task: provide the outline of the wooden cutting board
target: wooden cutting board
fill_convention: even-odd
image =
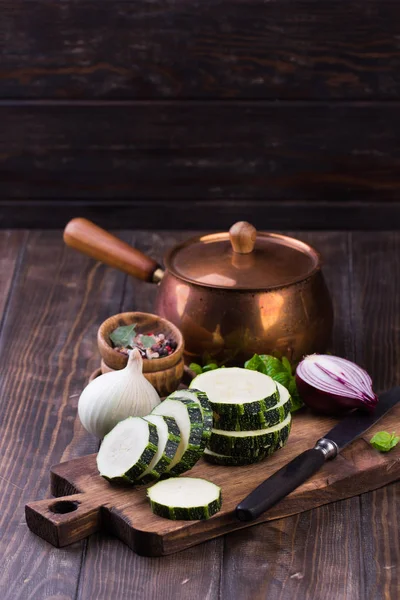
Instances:
[[[318,473],[255,521],[248,523],[238,521],[233,513],[236,505],[261,482],[301,452],[313,446],[338,421],[328,417],[315,416],[305,410],[295,415],[288,444],[271,457],[258,464],[244,467],[223,467],[211,465],[202,460],[185,476],[203,477],[222,487],[222,510],[207,521],[172,521],[153,515],[146,497],[146,488],[119,487],[113,486],[98,475],[95,454],[76,459],[54,466],[51,471],[51,491],[58,499],[42,500],[26,505],[26,520],[30,530],[59,548],[80,540],[101,529],[105,529],[118,537],[137,553],[146,556],[157,556],[170,554],[237,529],[302,512],[328,503],[347,498],[381,487],[400,478],[400,444],[388,453],[380,453],[369,444],[372,435],[380,430],[399,431],[400,415],[400,403],[376,425],[342,452],[335,460],[326,463]]]

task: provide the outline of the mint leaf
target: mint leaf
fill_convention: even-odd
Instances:
[[[136,335],[136,323],[131,325],[121,326],[117,328],[110,333],[109,337],[115,347],[129,348],[133,349],[133,342]]]
[[[397,445],[400,440],[400,436],[396,436],[395,432],[391,433],[384,431],[379,431],[371,438],[370,442],[373,447],[382,452],[387,452]]]
[[[291,396],[291,412],[294,412],[302,407],[303,403],[298,392],[295,378],[292,372],[292,368],[289,360],[284,356],[282,360],[270,355],[259,355],[255,354],[250,360],[245,363],[245,368],[258,371],[267,375],[288,389]]]
[[[191,370],[197,374],[198,375],[200,375],[203,371],[202,367],[199,364],[195,363],[190,363],[189,368]]]

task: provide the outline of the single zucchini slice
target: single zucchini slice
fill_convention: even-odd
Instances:
[[[104,438],[97,456],[97,466],[101,475],[110,481],[134,483],[137,478],[147,469],[157,451],[159,439],[156,426],[140,417],[129,417],[116,425]]]
[[[260,462],[266,458],[271,455],[281,447],[277,447],[271,446],[263,453],[257,453],[253,455],[240,457],[238,456],[234,456],[222,455],[214,452],[208,449],[205,450],[204,455],[204,459],[208,462],[212,464],[223,466],[242,466],[249,465]]]
[[[272,378],[259,372],[237,367],[217,369],[200,374],[192,380],[190,387],[204,391],[207,395],[214,413],[214,421],[222,421],[234,423],[242,417],[256,415],[263,412],[276,405],[279,401],[279,394],[275,383]]]
[[[165,472],[175,476],[191,469],[194,465],[201,457],[204,451],[205,443],[203,439],[204,428],[203,423],[203,415],[199,403],[188,399],[171,399],[167,398],[153,409],[151,414],[174,418],[179,428],[181,439],[176,454],[167,468]]]
[[[209,444],[209,449],[219,454],[223,455],[239,457],[253,457],[260,456],[266,453],[270,447],[276,448],[281,447],[285,444],[289,436],[291,423],[291,415],[290,412],[284,421],[270,428],[250,431],[225,431],[213,429]]]
[[[178,399],[183,398],[196,401],[200,404],[203,416],[203,426],[204,424],[203,439],[206,445],[211,435],[211,430],[213,426],[213,412],[207,394],[199,390],[195,389],[184,389],[182,390],[178,390],[174,392],[167,397],[170,399]]]
[[[158,440],[158,449],[152,460],[145,471],[139,477],[136,483],[141,484],[146,484],[156,480],[165,472],[173,459],[177,450],[181,439],[179,429],[176,422],[173,418],[154,415],[149,415],[143,418],[157,427]]]
[[[207,519],[219,511],[222,505],[221,488],[213,483],[204,479],[187,477],[179,477],[161,481],[150,487],[147,491],[153,513],[162,517],[174,520],[190,520]]]
[[[275,406],[264,411],[252,414],[246,413],[240,416],[236,419],[230,419],[226,416],[222,416],[214,415],[213,427],[220,430],[239,431],[248,431],[260,429],[265,429],[273,426],[285,420],[290,412],[291,406],[291,398],[287,389],[279,383],[275,382],[279,395],[279,401]]]

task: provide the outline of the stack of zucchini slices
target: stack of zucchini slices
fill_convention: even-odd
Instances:
[[[170,519],[207,519],[221,509],[221,489],[217,485],[200,478],[183,478],[176,477],[191,469],[203,455],[211,463],[226,466],[237,466],[255,463],[270,455],[285,444],[289,436],[291,421],[291,402],[288,390],[260,372],[234,367],[218,369],[201,374],[193,380],[189,389],[176,391],[154,408],[151,414],[145,417],[130,417],[118,423],[104,439],[97,456],[97,464],[100,474],[112,482],[125,482],[138,485],[155,483],[147,492],[154,513]]]
[[[221,368],[198,375],[191,383],[190,387],[205,392],[210,402],[213,413],[213,425],[204,455],[205,459],[211,463],[226,466],[241,466],[258,462],[285,445],[289,437],[291,422],[291,401],[289,393],[286,388],[268,376],[258,372],[240,368]]]
[[[152,510],[157,515],[171,519],[207,519],[220,510],[222,502],[220,487],[206,480],[199,478],[182,478],[176,477],[191,469],[202,456],[211,435],[213,422],[211,406],[205,393],[196,390],[185,390],[175,392],[154,408],[151,414],[145,417],[130,417],[118,423],[104,439],[97,456],[97,465],[101,475],[112,482],[124,482],[138,485],[156,483],[147,490]]]
[[[205,393],[195,390],[184,390],[175,392],[154,408],[151,414],[145,417],[130,417],[120,422],[104,438],[97,457],[97,465],[101,475],[110,481],[125,482],[133,484],[146,484],[158,480],[162,475],[177,476],[191,469],[202,456],[211,435],[213,422],[211,406]]]

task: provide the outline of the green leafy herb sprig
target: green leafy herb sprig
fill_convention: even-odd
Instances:
[[[135,340],[137,334],[136,331],[137,324],[136,323],[124,326],[120,326],[110,333],[109,337],[115,347],[132,349],[136,347]],[[150,335],[142,335],[140,341],[144,348],[149,348],[155,344],[157,340],[154,336]]]
[[[370,442],[372,446],[381,452],[387,452],[389,451],[398,444],[400,440],[400,436],[396,436],[395,432],[391,433],[384,431],[379,431],[371,438]]]
[[[297,389],[295,377],[292,371],[291,365],[288,359],[284,356],[281,360],[271,355],[261,355],[256,354],[244,364],[245,368],[252,370],[258,371],[267,375],[287,388],[291,396],[291,412],[295,412],[303,406],[303,403],[300,397]]]
[[[224,368],[224,365],[220,366],[217,363],[213,362],[212,363],[208,363],[203,366],[197,363],[190,363],[189,368],[189,369],[193,371],[198,375],[199,375],[206,372],[220,368]]]

